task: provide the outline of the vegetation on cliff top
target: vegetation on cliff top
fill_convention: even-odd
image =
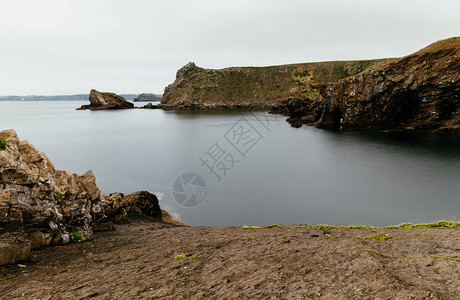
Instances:
[[[380,63],[374,66],[386,66],[400,62],[402,60],[410,57],[419,56],[426,54],[437,54],[444,50],[452,49],[460,47],[460,37],[454,37],[450,38],[437,41],[421,49],[416,52],[403,57],[389,59]]]
[[[338,61],[282,65],[278,66],[256,67],[232,67],[218,70],[198,68],[192,62],[179,71],[175,82],[166,88],[161,103],[165,105],[175,105],[192,104],[196,105],[217,104],[223,105],[248,104],[258,106],[271,106],[292,95],[302,95],[312,98],[318,94],[320,85],[327,84],[335,81],[362,72],[376,63],[386,60],[378,60],[348,61]]]
[[[446,49],[455,48],[460,46],[460,37],[454,37],[446,39],[440,40],[431,44],[424,48],[423,48],[415,53],[416,54],[421,54],[429,52],[434,52]]]

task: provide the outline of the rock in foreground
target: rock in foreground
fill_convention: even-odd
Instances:
[[[20,141],[14,130],[5,130],[0,132],[0,138],[7,142],[5,149],[0,148],[0,265],[17,261],[22,261],[30,259],[30,250],[50,245],[56,245],[93,239],[93,227],[97,223],[123,222],[130,215],[144,215],[155,218],[161,218],[161,212],[156,196],[146,192],[137,192],[126,196],[120,193],[101,196],[94,175],[91,170],[82,175],[55,169],[53,165],[45,154],[36,150],[32,144],[26,140]]]
[[[90,104],[88,105],[83,105],[77,110],[87,110],[85,109],[94,110],[100,110],[121,109],[127,109],[134,108],[134,104],[126,100],[122,97],[114,93],[102,92],[97,91],[92,89],[89,96]]]

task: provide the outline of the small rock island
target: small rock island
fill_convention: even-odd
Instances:
[[[146,102],[157,101],[161,101],[161,97],[155,94],[151,93],[142,93],[133,99],[134,102]]]
[[[134,108],[134,104],[128,101],[122,97],[114,93],[106,92],[100,92],[94,89],[90,91],[89,97],[90,105],[83,105],[76,110],[100,110],[121,109],[129,109]]]

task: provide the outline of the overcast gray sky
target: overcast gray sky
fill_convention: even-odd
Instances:
[[[460,35],[460,1],[456,0],[382,0],[378,1],[368,0],[233,0],[229,1],[209,0],[158,1],[152,0],[39,0],[0,1],[0,95],[61,94],[88,93],[91,88],[119,93],[162,92],[165,86],[174,81],[176,70],[191,60],[204,68],[222,68],[232,66],[258,66],[317,61],[363,59],[404,56],[437,40]]]

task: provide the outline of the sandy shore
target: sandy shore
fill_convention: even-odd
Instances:
[[[346,229],[300,228],[296,225],[270,228],[246,229],[239,227],[180,227],[168,224],[136,220],[128,224],[116,226],[116,231],[96,233],[94,241],[38,250],[33,253],[33,262],[23,264],[0,267],[0,299],[178,299],[417,299],[460,299],[460,262],[454,259],[460,257],[460,229]],[[369,237],[381,232],[395,237],[383,241],[362,239],[356,237]]]

